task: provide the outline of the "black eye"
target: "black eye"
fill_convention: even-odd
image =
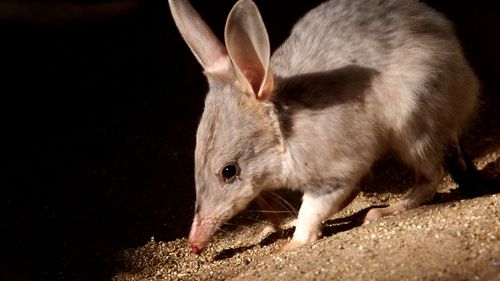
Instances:
[[[234,162],[223,167],[222,172],[221,170],[221,175],[225,183],[231,183],[238,178],[239,174],[239,167]]]

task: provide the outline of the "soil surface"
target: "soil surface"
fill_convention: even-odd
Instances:
[[[438,193],[431,202],[414,210],[382,219],[368,226],[361,226],[362,219],[369,208],[397,201],[406,191],[413,181],[412,174],[395,159],[390,156],[376,164],[373,170],[374,177],[352,204],[323,223],[323,238],[316,242],[298,249],[283,253],[275,252],[291,238],[293,227],[265,237],[260,236],[264,225],[264,217],[253,205],[222,228],[205,251],[199,256],[190,253],[186,238],[167,240],[151,237],[150,241],[141,246],[127,249],[117,253],[112,259],[115,265],[112,280],[275,280],[279,279],[288,280],[500,280],[500,194],[486,194],[468,200],[460,196],[457,187],[448,176],[443,179]],[[465,45],[467,54],[481,74],[484,88],[480,113],[465,138],[465,147],[484,177],[498,181],[500,177],[500,123],[498,85],[499,76],[498,68],[491,73],[481,71],[488,63],[477,65],[482,55],[477,46],[477,37],[468,43],[475,33],[471,27],[464,23],[468,21],[466,15],[488,13],[481,9],[462,10],[458,7],[447,6],[446,2],[433,2],[456,21],[459,34]],[[300,195],[285,193],[283,198],[291,203],[282,202],[292,219],[300,204]],[[191,214],[185,213],[181,220],[183,226],[191,222]],[[479,16],[473,23],[491,23],[487,18]],[[270,24],[271,38],[275,38],[272,33],[278,25]],[[287,34],[285,27],[280,34]]]
[[[290,239],[293,228],[264,237],[259,235],[265,225],[261,218],[250,211],[245,212],[220,231],[206,251],[199,255],[190,254],[186,238],[167,242],[155,241],[154,237],[143,246],[119,252],[116,259],[121,263],[112,280],[274,280],[284,278],[288,280],[500,280],[500,198],[498,194],[488,195],[472,199],[461,199],[456,194],[456,185],[445,177],[436,198],[430,203],[410,211],[381,219],[369,225],[360,225],[364,214],[370,207],[395,201],[400,196],[393,193],[373,194],[365,191],[347,208],[324,222],[323,227],[324,237],[316,242],[288,252],[280,253],[276,251]],[[478,162],[479,166],[487,167],[500,176],[500,150],[488,154]],[[394,180],[397,176],[387,172],[385,176]]]

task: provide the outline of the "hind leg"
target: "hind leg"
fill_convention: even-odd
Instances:
[[[410,193],[403,199],[401,201],[384,208],[374,208],[369,210],[364,220],[364,224],[368,224],[382,217],[403,212],[407,210],[415,208],[419,206],[423,203],[433,198],[433,197],[436,192],[438,184],[443,174],[443,170],[440,165],[436,165],[435,169],[424,172],[422,171],[416,171],[416,181]]]
[[[364,224],[368,224],[382,217],[403,212],[410,209],[418,207],[423,203],[433,198],[437,190],[437,187],[443,175],[442,158],[442,150],[436,150],[437,145],[430,145],[430,143],[426,143],[427,145],[417,143],[406,142],[409,140],[401,139],[398,143],[403,145],[396,148],[402,160],[415,170],[415,182],[409,193],[401,201],[384,208],[374,208],[369,211],[365,217]]]
[[[456,138],[448,144],[445,159],[446,166],[452,178],[459,186],[459,192],[464,196],[469,198],[488,193],[484,187],[488,183],[482,179],[481,173],[479,173],[471,159],[462,151],[462,144]]]

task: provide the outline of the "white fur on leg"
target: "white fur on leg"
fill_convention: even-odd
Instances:
[[[333,212],[344,206],[344,202],[349,198],[352,193],[352,190],[345,188],[339,188],[327,193],[321,194],[317,194],[305,193],[303,197],[303,201],[301,206],[296,224],[296,229],[292,239],[282,250],[282,251],[296,248],[308,243],[316,241],[321,235],[321,225],[322,221],[329,217]]]

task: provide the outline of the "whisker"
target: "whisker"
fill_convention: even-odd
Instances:
[[[255,222],[260,222],[265,223],[268,221],[260,219],[256,218],[249,217],[245,217],[245,219]]]
[[[268,192],[272,194],[273,194],[273,198],[275,197],[280,200],[275,200],[279,205],[285,209],[290,210],[295,215],[299,214],[298,213],[298,212],[291,203],[282,196],[275,192],[269,191]]]
[[[217,232],[220,232],[226,234],[227,233],[231,233],[229,231],[225,229],[221,226],[222,227],[218,228]]]
[[[280,211],[264,210],[249,210],[246,212],[251,213],[283,213],[288,214],[293,213],[292,211],[288,210]]]

